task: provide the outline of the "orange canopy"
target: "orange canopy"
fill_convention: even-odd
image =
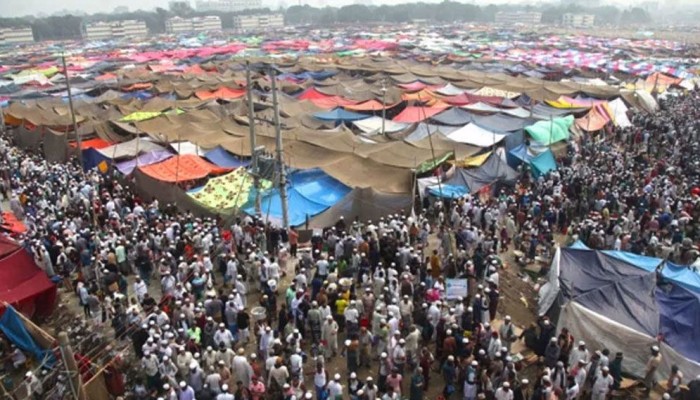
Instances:
[[[576,126],[582,130],[590,132],[594,132],[602,129],[610,121],[610,117],[608,116],[606,111],[603,107],[599,105],[592,108],[584,117],[576,119],[575,122]]]
[[[92,148],[98,150],[107,147],[111,145],[110,143],[100,138],[92,138],[94,139],[83,140],[81,143],[81,150],[84,150]],[[70,145],[73,149],[78,147],[77,142],[71,142]]]
[[[204,90],[195,92],[196,97],[202,100],[219,99],[227,100],[236,99],[240,98],[246,95],[246,90],[242,89],[233,89],[226,87],[222,87],[214,91],[208,91]]]
[[[168,182],[178,182],[199,179],[203,178],[211,174],[221,174],[232,170],[228,168],[222,168],[208,162],[196,155],[187,154],[172,157],[162,162],[141,167],[139,167],[142,172],[149,176],[161,181]]]

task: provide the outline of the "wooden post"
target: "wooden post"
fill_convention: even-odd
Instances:
[[[76,362],[74,358],[74,355],[66,332],[60,332],[58,335],[58,339],[62,358],[67,370],[70,389],[74,400],[88,400],[88,399],[82,384],[82,378]]]

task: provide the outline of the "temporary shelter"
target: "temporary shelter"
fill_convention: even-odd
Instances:
[[[32,256],[22,246],[8,238],[0,237],[0,303],[0,312],[5,311],[4,303],[10,304],[25,315],[31,316],[35,315],[46,316],[51,314],[56,304],[57,291],[56,286],[36,264]]]
[[[480,167],[471,169],[456,168],[453,177],[446,181],[445,184],[454,186],[467,187],[470,192],[476,192],[486,186],[497,183],[509,185],[514,183],[517,177],[517,173],[511,168],[494,152]]]
[[[311,220],[309,226],[313,228],[323,228],[334,225],[342,216],[348,222],[353,221],[357,218],[364,222],[371,220],[376,221],[380,218],[390,214],[409,210],[412,203],[412,197],[408,194],[388,194],[379,192],[371,188],[355,188],[350,192],[341,200],[334,205]]]
[[[650,347],[656,345],[660,347],[663,357],[658,378],[668,376],[671,364],[676,364],[686,374],[693,376],[700,374],[700,349],[697,345],[697,338],[700,334],[700,290],[692,291],[678,281],[678,271],[674,271],[665,279],[659,280],[658,276],[665,277],[663,260],[619,251],[598,251],[589,249],[579,242],[571,247],[557,249],[552,263],[547,282],[540,290],[539,313],[548,315],[557,322],[557,331],[566,326],[578,340],[584,340],[592,349],[607,348],[612,352],[622,351],[625,355],[624,365],[629,372],[640,374],[648,358]]]

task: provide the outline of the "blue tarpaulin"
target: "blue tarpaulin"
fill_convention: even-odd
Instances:
[[[439,197],[445,198],[456,199],[461,197],[469,193],[469,189],[467,187],[463,186],[444,184],[439,186],[435,185],[428,188],[430,194]]]
[[[534,177],[538,177],[543,175],[550,171],[555,170],[557,166],[555,158],[551,150],[547,149],[546,151],[541,153],[535,157],[531,159],[530,163],[532,168],[532,173]]]
[[[314,118],[325,121],[347,122],[352,121],[356,121],[369,118],[370,115],[361,114],[348,111],[341,108],[337,108],[331,111],[323,112],[318,112],[313,114]]]
[[[696,293],[700,293],[700,273],[692,267],[679,265],[668,262],[666,262],[662,271],[662,276],[666,279],[686,288]]]
[[[289,225],[296,226],[304,224],[306,220],[322,212],[344,198],[351,190],[350,188],[318,169],[300,171],[290,174],[287,192],[288,196]],[[261,205],[262,217],[273,219],[277,221],[282,221],[282,203],[278,189],[275,189],[262,196]],[[250,203],[243,207],[243,211],[253,216],[255,212],[254,204]]]
[[[250,160],[242,160],[238,157],[235,156],[219,146],[205,153],[205,158],[207,159],[217,166],[227,168],[233,168],[246,167],[250,164]]]
[[[22,319],[18,315],[16,310],[11,306],[7,305],[3,315],[0,319],[0,328],[7,338],[20,349],[33,355],[36,360],[45,365],[53,365],[55,361],[53,353],[49,350],[45,350],[38,346],[34,339],[27,330]]]
[[[656,290],[656,297],[660,313],[660,333],[664,336],[664,341],[684,356],[700,363],[700,347],[697,342],[700,337],[700,295],[678,285],[674,285],[667,291],[660,288]]]

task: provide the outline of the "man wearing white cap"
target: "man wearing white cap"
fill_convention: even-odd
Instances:
[[[499,336],[501,340],[502,345],[506,348],[510,355],[512,343],[517,340],[517,336],[515,333],[514,326],[509,315],[508,314],[505,318],[503,323],[499,329]]]
[[[221,389],[223,389],[221,393],[217,395],[216,400],[234,400],[235,396],[234,395],[230,393],[230,390],[228,384],[224,384]]]
[[[188,385],[184,380],[179,383],[180,389],[178,400],[195,400],[195,392],[193,388]]]
[[[343,396],[343,387],[340,382],[341,376],[336,373],[333,380],[328,383],[329,400],[342,400]]]
[[[332,316],[329,315],[323,325],[321,332],[321,340],[323,345],[325,345],[326,357],[332,357],[336,355],[338,350],[338,332],[339,328],[337,322],[333,320]]]
[[[608,394],[612,389],[614,383],[614,379],[609,373],[609,368],[604,366],[601,370],[601,373],[594,382],[591,391],[591,400],[605,400]]]
[[[513,400],[513,392],[510,388],[510,386],[509,382],[504,382],[502,386],[497,389],[495,393],[495,400]]]
[[[464,396],[464,400],[475,400],[477,395],[477,380],[478,374],[477,370],[478,366],[478,362],[474,359],[469,365],[466,370],[464,385],[463,390]]]
[[[658,368],[661,362],[662,358],[659,347],[655,345],[651,347],[651,354],[647,362],[645,367],[644,384],[646,388],[647,392],[651,391],[655,385],[655,375]]]

